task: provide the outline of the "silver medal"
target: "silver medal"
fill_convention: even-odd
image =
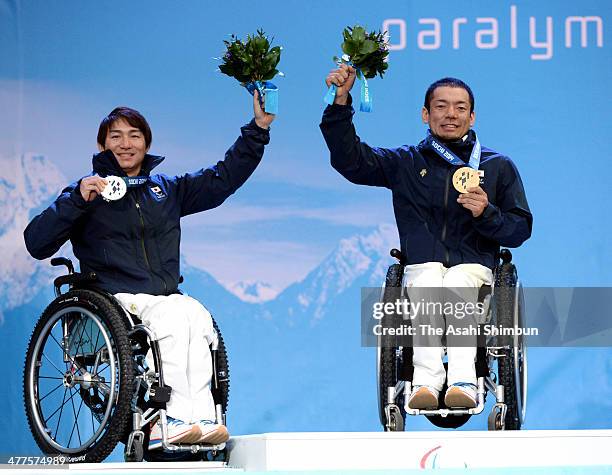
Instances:
[[[105,178],[108,183],[104,189],[101,194],[103,198],[107,201],[115,201],[121,199],[125,195],[127,190],[127,186],[125,182],[122,178],[115,176],[107,176]]]

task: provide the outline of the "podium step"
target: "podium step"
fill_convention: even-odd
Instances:
[[[514,431],[500,432],[468,431],[452,432],[444,431],[389,433],[360,432],[272,433],[232,437],[228,442],[229,462],[180,462],[73,464],[66,466],[35,467],[2,465],[3,475],[31,475],[39,473],[73,475],[117,474],[130,475],[162,475],[228,473],[261,473],[273,471],[278,475],[301,475],[325,470],[327,475],[416,475],[430,469],[450,468],[453,474],[466,473],[480,475],[521,475],[526,473],[537,475],[612,475],[612,430],[556,430],[552,431]]]
[[[251,471],[382,470],[396,470],[438,468],[498,468],[529,467],[612,466],[612,430],[564,430],[560,431],[513,431],[497,432],[475,431],[448,432],[358,433],[274,433],[233,437],[229,443],[230,453],[229,466]]]

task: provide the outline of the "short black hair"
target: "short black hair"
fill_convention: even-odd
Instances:
[[[436,81],[429,86],[427,90],[425,95],[424,106],[430,112],[430,103],[432,95],[436,88],[445,86],[450,87],[455,87],[462,88],[466,90],[469,96],[470,102],[470,113],[474,112],[474,106],[475,102],[473,93],[470,87],[463,81],[459,79],[451,77],[446,77]]]
[[[118,120],[123,119],[133,127],[137,128],[144,136],[146,147],[149,148],[152,141],[152,133],[149,125],[145,118],[136,110],[125,106],[121,106],[112,110],[110,114],[103,119],[99,127],[97,138],[97,142],[104,148],[107,135],[111,125]]]

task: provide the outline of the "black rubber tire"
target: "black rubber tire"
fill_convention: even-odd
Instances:
[[[226,346],[220,330],[216,322],[213,317],[213,326],[217,333],[218,337],[217,360],[217,370],[218,390],[213,392],[213,398],[216,404],[221,403],[223,413],[226,414],[229,402],[230,378],[229,364]]]
[[[379,402],[381,414],[381,423],[384,430],[388,430],[385,412],[387,388],[390,387],[394,387],[398,381],[397,376],[395,354],[395,348],[389,348],[381,347],[380,368],[380,375]]]
[[[517,398],[517,383],[515,373],[515,369],[513,341],[512,337],[498,337],[497,345],[501,346],[510,345],[508,349],[503,350],[504,357],[497,358],[499,383],[504,386],[504,401],[507,406],[505,425],[505,430],[519,430],[521,426],[521,420]],[[505,263],[500,265],[496,277],[495,288],[496,322],[498,326],[509,327],[514,326],[515,291],[518,282],[517,271],[513,263]]]
[[[399,379],[399,374],[398,347],[396,342],[393,337],[383,337],[381,339],[379,366],[378,370],[379,376],[378,398],[380,419],[384,430],[389,430],[385,414],[387,388],[395,386]],[[403,276],[403,267],[399,264],[394,264],[389,267],[386,277],[383,298],[383,302],[393,302],[401,297],[401,288]],[[395,325],[394,320],[387,324],[387,319],[394,319],[398,316],[388,315],[384,315],[382,322],[382,327]],[[398,401],[402,404],[398,404],[402,417],[405,417],[403,405],[403,401]],[[396,424],[396,427],[402,427],[402,431],[405,424]]]
[[[111,453],[122,437],[131,419],[131,404],[133,385],[133,359],[124,315],[120,314],[112,303],[105,297],[96,292],[85,290],[73,290],[58,297],[46,308],[36,325],[29,342],[24,371],[24,405],[30,429],[37,444],[43,453],[51,455],[63,455],[76,462],[101,462]],[[42,334],[46,325],[54,319],[59,312],[63,312],[70,307],[76,307],[90,312],[100,319],[108,331],[119,372],[117,382],[117,397],[108,419],[96,440],[78,452],[67,452],[51,445],[41,433],[35,417],[41,418],[38,395],[39,381],[38,367],[34,368],[34,359],[41,360],[34,353],[37,342],[43,337],[39,352],[44,352],[45,344],[52,330],[51,326],[47,334]],[[29,379],[33,377],[33,393],[30,389]]]

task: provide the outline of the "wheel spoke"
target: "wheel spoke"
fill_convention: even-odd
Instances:
[[[45,421],[44,421],[46,425],[47,423],[58,411],[63,411],[63,408],[66,403],[70,400],[71,400],[74,395],[73,395],[67,400],[63,399],[65,400],[61,403],[63,404],[54,411]],[[60,419],[61,417],[61,412],[60,413]],[[68,389],[70,388],[65,388]]]
[[[85,324],[84,328],[85,336],[89,338],[89,342],[92,343],[93,343],[91,335],[87,332],[87,329]]]
[[[73,394],[71,398],[71,403],[73,415],[75,416],[75,421],[73,425],[67,445],[67,447],[70,447],[71,440],[74,433],[75,428],[78,424],[78,419],[76,415],[76,410],[74,406],[74,402],[72,397],[75,395]]]
[[[96,336],[96,341],[94,347],[95,352],[98,353],[99,349],[98,348],[98,344],[101,333],[101,331],[98,331],[97,338]]]
[[[84,402],[82,398],[79,407],[78,411],[77,409],[76,421],[76,425],[77,433],[79,441],[79,447],[82,446],[82,443],[80,435],[80,431],[78,422],[78,418],[79,416]]]
[[[52,390],[44,396],[43,397],[39,399],[39,403],[41,402],[47,397],[54,392],[59,388],[63,386],[63,383],[61,383],[58,385]],[[56,379],[60,379],[62,378],[58,378]]]
[[[45,379],[62,380],[63,382],[63,377],[58,377],[44,376],[40,376],[39,374],[38,378],[41,379]]]
[[[99,375],[101,372],[110,367],[110,363],[105,363],[105,366],[101,366],[103,367],[97,369],[96,375]]]
[[[62,352],[63,354],[64,352],[64,347],[60,344],[51,331],[49,334],[51,337],[55,342],[58,346]]]
[[[42,356],[47,359],[47,360],[62,376],[63,378],[64,372],[59,369],[51,360],[48,356],[43,353]]]
[[[59,431],[59,424],[62,419],[62,412],[64,412],[64,404],[66,404],[66,393],[69,389],[67,388],[65,389],[64,390],[64,397],[62,401],[62,405],[60,406],[61,412],[60,410],[60,415],[57,419],[57,424],[55,427],[55,439],[57,439],[57,434]],[[49,419],[54,416],[52,414]],[[46,425],[47,421],[45,421]]]
[[[78,370],[80,367],[75,360],[71,355],[70,356],[66,350],[62,349],[63,355],[67,356],[70,360],[74,367],[75,366]],[[51,336],[57,344],[61,346],[59,343],[52,334],[50,334]]]
[[[102,382],[98,382],[97,385],[100,391],[104,396],[108,396],[110,392],[110,388],[107,384]]]
[[[77,350],[77,355],[78,353],[78,348],[82,348],[81,349],[83,353],[84,354],[83,339],[83,335],[85,331],[87,323],[86,324],[86,319],[84,322],[82,319],[83,323],[82,328],[80,333],[78,342],[79,342],[76,348]]]
[[[94,418],[93,411],[91,407],[90,408],[91,421],[92,427],[92,431],[95,435],[95,431]]]

